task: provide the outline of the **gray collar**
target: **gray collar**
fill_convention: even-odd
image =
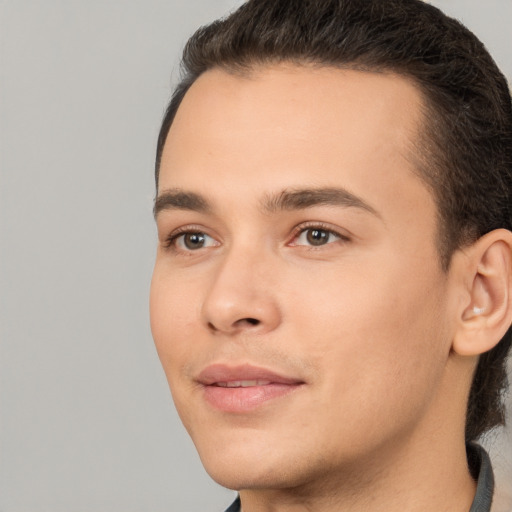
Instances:
[[[475,443],[471,443],[467,445],[467,454],[470,471],[477,482],[477,488],[474,500],[469,512],[490,512],[494,489],[494,478],[491,463],[487,452],[479,445]]]

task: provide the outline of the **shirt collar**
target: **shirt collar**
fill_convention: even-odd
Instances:
[[[468,464],[471,472],[477,483],[477,487],[474,500],[469,512],[490,512],[494,489],[494,478],[490,459],[486,451],[479,445],[475,443],[469,443],[467,446],[467,452]]]

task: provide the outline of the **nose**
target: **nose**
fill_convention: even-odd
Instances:
[[[262,334],[276,329],[281,321],[281,315],[273,282],[275,278],[275,269],[268,257],[266,261],[262,254],[250,254],[248,250],[231,250],[217,267],[202,307],[202,315],[205,323],[212,332],[233,335],[244,333]]]

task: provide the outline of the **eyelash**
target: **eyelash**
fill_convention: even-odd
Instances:
[[[303,232],[314,229],[325,232],[329,235],[333,235],[338,238],[340,243],[345,243],[350,241],[349,237],[331,228],[330,226],[320,222],[310,222],[297,226],[293,231],[291,241],[287,243],[297,247],[305,247],[311,250],[316,250],[325,245],[330,245],[334,242],[323,244],[317,246],[311,245],[303,245],[293,244]],[[192,250],[184,250],[177,247],[176,242],[181,236],[189,234],[204,234],[210,237],[204,230],[198,226],[184,226],[171,233],[166,239],[164,244],[164,248],[186,254],[190,254],[196,251]]]
[[[335,230],[329,225],[325,224],[321,222],[316,222],[312,221],[300,225],[295,228],[293,232],[292,238],[292,242],[298,239],[299,236],[304,232],[315,229],[325,232],[329,235],[333,235],[339,239],[338,242],[345,243],[350,241],[349,237]],[[305,247],[309,250],[317,250],[325,245],[332,245],[333,242],[328,243],[317,246],[311,245],[307,246],[307,244],[299,247]]]
[[[180,250],[176,246],[176,242],[178,238],[184,235],[189,234],[206,234],[204,230],[198,226],[185,226],[177,229],[170,234],[166,239],[164,245],[165,249],[171,249],[175,251]],[[191,251],[185,251],[188,252],[193,252]]]

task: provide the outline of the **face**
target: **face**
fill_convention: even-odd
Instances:
[[[163,153],[157,204],[158,248],[151,290],[151,325],[155,342],[178,411],[209,474],[224,486],[238,489],[291,487],[319,481],[396,447],[427,429],[451,344],[449,277],[441,270],[436,246],[436,209],[431,195],[416,174],[410,159],[412,143],[421,127],[421,96],[413,85],[398,76],[344,70],[279,65],[255,70],[246,78],[213,69],[200,77],[187,93],[169,133]]]

